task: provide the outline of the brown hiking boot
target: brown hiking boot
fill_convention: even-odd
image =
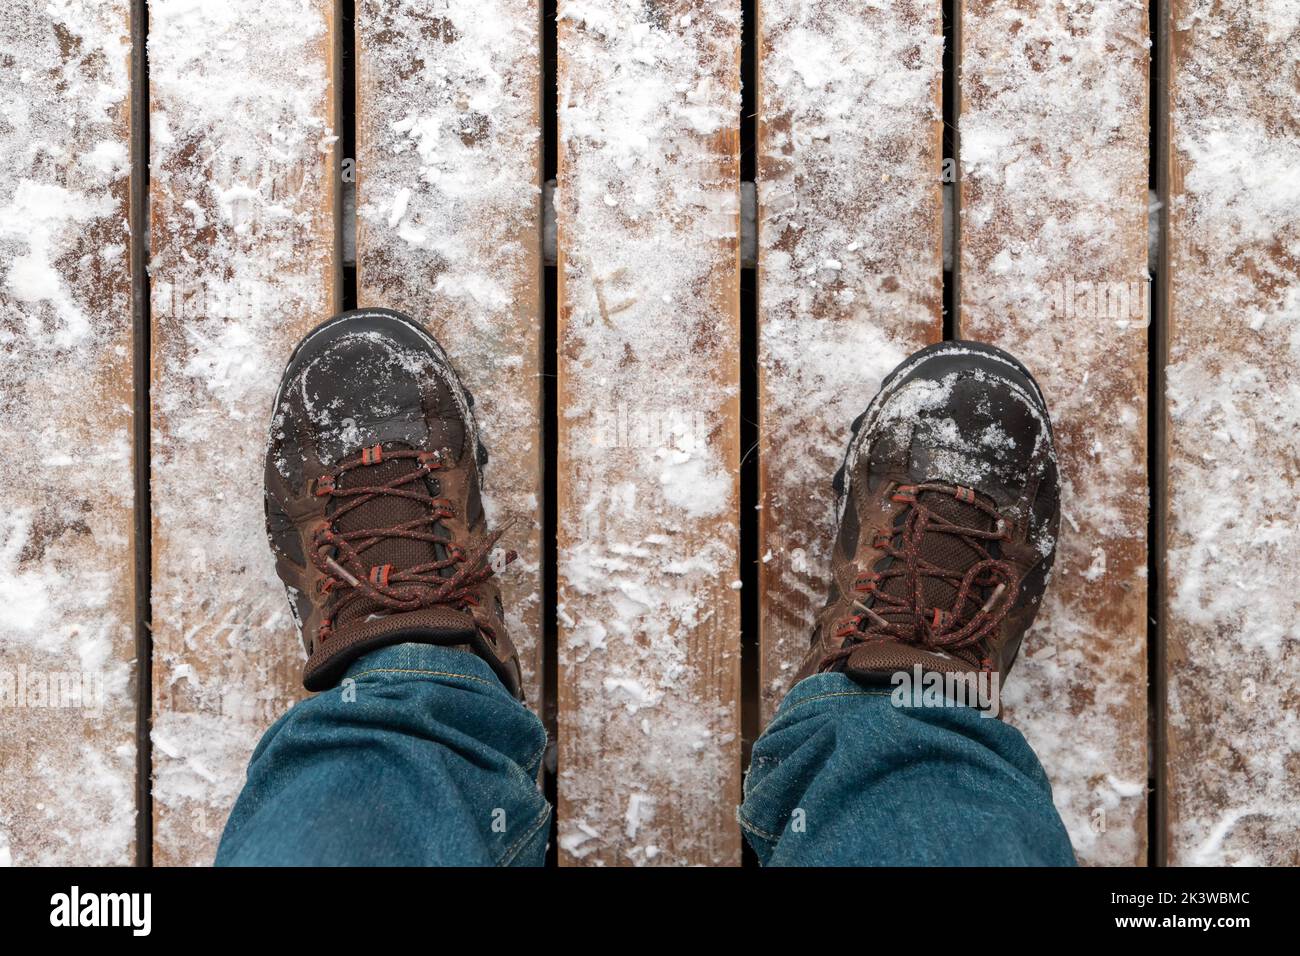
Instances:
[[[886,378],[879,393],[855,423],[844,463],[834,480],[839,517],[828,602],[817,618],[811,646],[795,681],[819,672],[841,671],[865,683],[890,683],[894,673],[922,671],[1006,677],[1040,604],[1054,556],[1059,519],[1057,466],[1049,417],[1040,389],[1023,365],[998,348],[970,342],[943,342],[915,353]]]
[[[463,648],[485,659],[515,697],[523,696],[518,658],[506,630],[495,573],[515,556],[495,546],[501,530],[489,535],[480,496],[481,470],[486,461],[472,414],[472,400],[459,382],[442,348],[412,319],[390,310],[366,309],[338,315],[309,333],[292,354],[274,404],[265,468],[265,497],[268,535],[307,654],[303,682],[309,691],[333,687],[353,660],[371,650],[398,643],[424,643]]]

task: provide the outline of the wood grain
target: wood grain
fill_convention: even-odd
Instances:
[[[264,537],[262,457],[273,397],[290,351],[304,332],[337,310],[337,253],[335,237],[335,8],[331,0],[245,0],[200,6],[184,0],[155,0],[150,5],[153,412],[154,858],[157,864],[210,864],[227,814],[243,782],[247,760],[262,731],[300,696],[303,652]]]
[[[124,0],[56,5],[30,0],[14,0],[0,19],[0,80],[6,99],[0,110],[0,427],[0,496],[0,721],[0,865],[130,865],[135,845],[136,709],[133,586],[132,347],[129,252],[130,144],[130,7]]]
[[[510,634],[520,653],[526,689],[534,709],[540,705],[541,672],[542,503],[540,213],[540,12],[536,2],[457,0],[433,8],[413,0],[363,0],[357,6],[358,304],[398,309],[423,322],[448,351],[461,378],[477,400],[476,413],[492,458],[485,473],[488,514],[494,526],[511,514],[519,518],[507,541],[521,556],[501,580]]]
[[[1235,0],[1176,0],[1171,4],[1168,112],[1170,144],[1168,430],[1168,798],[1170,863],[1182,865],[1300,865],[1300,622],[1300,276],[1300,222],[1295,170],[1300,167],[1300,22],[1283,5]]]
[[[1002,346],[1026,362],[1046,394],[1053,420],[1062,475],[1062,525],[1055,567],[1041,614],[1028,637],[1006,691],[1007,719],[1025,733],[1051,778],[1057,803],[1082,863],[1132,864],[1146,861],[1147,756],[1146,483],[1147,345],[1148,24],[1145,6],[1122,0],[1101,0],[1085,5],[1050,0],[1032,4],[1010,0],[965,0],[962,5],[960,140],[960,333]]]
[[[909,353],[942,337],[942,25],[939,5],[912,0],[883,6],[763,0],[759,9],[759,166],[760,550],[761,694],[764,723],[775,712],[808,645],[815,613],[825,602],[835,521],[831,477],[842,459],[851,421],[864,409],[885,375]]]
[[[737,473],[738,461],[738,155],[740,4],[685,0],[631,6],[614,0],[568,1],[559,5],[559,356],[558,507],[559,551],[559,850],[562,864],[739,864],[741,838],[733,814],[740,795]]]

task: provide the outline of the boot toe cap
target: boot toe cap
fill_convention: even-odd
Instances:
[[[464,444],[468,411],[438,345],[407,318],[385,311],[369,311],[339,316],[306,338],[289,363],[276,410],[285,460],[293,458],[294,445],[304,458],[313,453],[321,467],[329,467],[363,447],[394,442],[425,449],[448,447],[458,456]],[[272,452],[278,438],[273,428]]]

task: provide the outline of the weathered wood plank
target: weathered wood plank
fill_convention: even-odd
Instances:
[[[763,720],[774,714],[808,645],[814,614],[824,603],[835,517],[829,482],[843,455],[849,427],[889,371],[909,353],[942,337],[942,29],[940,5],[913,0],[882,6],[762,0],[759,25],[759,256],[761,558],[760,599]]]
[[[559,845],[563,864],[739,863],[740,842],[733,811],[739,800],[739,637],[737,493],[738,436],[738,155],[740,4],[682,0],[640,6],[606,0],[564,0],[559,7],[559,461]]]
[[[1177,864],[1300,865],[1300,596],[1300,243],[1300,25],[1293,5],[1232,0],[1173,0],[1168,111],[1170,134],[1168,437],[1168,794],[1170,862]]]
[[[0,864],[127,865],[133,861],[135,830],[136,709],[133,587],[132,348],[129,239],[130,148],[130,6],[125,0],[60,4],[15,0],[0,19],[0,84],[6,92],[0,111],[0,423],[0,481],[4,503],[0,522],[0,752]]]
[[[1148,28],[1146,5],[1128,0],[1099,0],[1085,6],[1056,0],[1033,4],[1006,0],[963,0],[962,13],[960,140],[960,329],[963,336],[1000,344],[1025,361],[1044,389],[1054,421],[1062,476],[1062,524],[1055,569],[1039,620],[1027,639],[1006,695],[1008,719],[1025,732],[1053,781],[1055,799],[1083,863],[1129,864],[1145,862],[1147,786],[1146,581],[1147,487],[1146,483]]]
[[[265,539],[261,461],[271,404],[284,364],[301,334],[336,311],[334,124],[335,9],[331,0],[244,0],[202,5],[185,0],[155,0],[150,4],[153,371],[153,568],[155,861],[160,864],[208,863],[244,776],[245,764],[262,730],[299,696],[302,650]]]
[[[541,675],[542,506],[540,212],[540,12],[536,3],[501,0],[453,0],[434,9],[413,0],[364,0],[357,6],[358,270],[358,304],[400,309],[425,324],[450,353],[462,379],[478,401],[476,410],[491,457],[486,474],[486,503],[494,526],[510,513],[519,517],[508,542],[521,556],[501,581],[510,634],[519,649],[529,701],[539,706]]]

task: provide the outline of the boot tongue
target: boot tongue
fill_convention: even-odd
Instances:
[[[428,505],[411,499],[392,495],[380,495],[343,515],[333,523],[337,531],[343,533],[369,529],[387,528],[413,521],[428,515]],[[365,569],[391,564],[393,572],[447,558],[448,550],[443,545],[400,537],[383,537],[360,554]],[[342,489],[384,485],[421,467],[412,459],[385,459],[376,465],[362,466],[349,470],[337,480],[336,486]],[[349,602],[341,611],[337,624],[343,626],[373,614],[391,615],[392,609],[364,596]],[[354,499],[337,497],[330,500],[330,515]],[[417,491],[429,491],[429,485],[409,481],[400,487]],[[432,526],[434,533],[451,541],[451,536],[439,522]],[[427,523],[415,527],[423,532],[431,526]],[[453,569],[447,569],[442,574],[449,577]],[[438,494],[435,483],[431,494]]]
[[[919,556],[926,563],[961,574],[982,558],[978,550],[956,535],[940,532],[931,527],[921,537]],[[993,530],[994,519],[979,508],[959,500],[950,493],[938,491],[923,491],[918,496],[918,503],[942,519],[965,528]],[[921,576],[923,611],[935,608],[951,612],[959,588],[953,583],[931,576]],[[911,603],[910,583],[908,576],[890,577],[880,585],[879,592]],[[884,607],[879,602],[872,608],[890,623],[906,623],[912,619],[909,611]]]

